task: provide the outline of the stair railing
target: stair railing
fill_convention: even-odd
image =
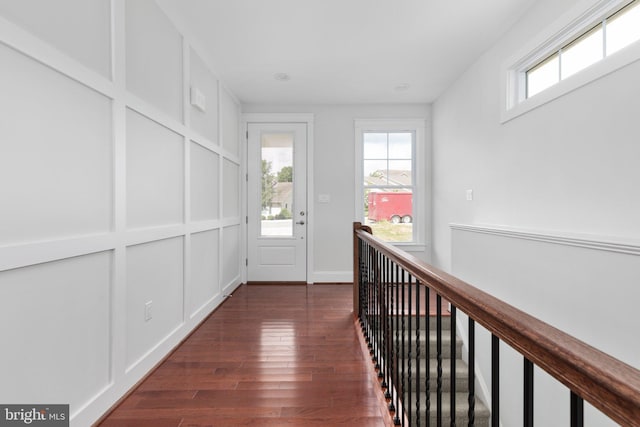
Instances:
[[[612,357],[518,309],[456,278],[373,236],[369,227],[356,222],[354,226],[354,315],[358,318],[383,390],[396,425],[410,426],[475,425],[476,405],[475,386],[475,322],[491,332],[491,427],[500,426],[500,363],[499,342],[503,341],[523,356],[524,399],[523,404],[523,426],[533,427],[534,402],[533,391],[533,367],[538,366],[570,390],[570,427],[582,427],[584,423],[584,400],[622,426],[640,427],[640,371]],[[458,310],[468,315],[468,410],[463,419],[456,420],[456,410],[444,411],[444,407],[456,408],[456,314]],[[443,362],[444,346],[442,302],[447,301],[450,305],[450,373],[449,385],[443,382]],[[431,326],[429,312],[435,294],[436,324]],[[435,352],[435,378],[431,378],[429,355]],[[449,388],[450,402],[443,402],[444,386]],[[436,349],[430,349],[430,334],[436,335]],[[420,321],[422,313],[426,313],[424,324]]]

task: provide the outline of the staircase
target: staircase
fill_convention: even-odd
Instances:
[[[403,365],[399,371],[404,374],[404,382],[400,379],[400,384],[395,386],[397,390],[402,390],[402,384],[405,383],[405,391],[401,395],[405,414],[410,421],[410,426],[426,426],[427,409],[425,396],[427,371],[426,340],[426,319],[429,318],[429,369],[430,409],[429,414],[430,426],[438,426],[437,421],[437,343],[436,316],[420,316],[419,340],[420,338],[419,377],[416,376],[416,359],[415,322],[412,322],[411,337],[405,336]],[[469,407],[468,366],[461,358],[462,350],[462,341],[456,337],[455,382],[455,426],[465,426],[469,425],[468,411]],[[442,391],[441,402],[442,426],[451,426],[450,410],[451,388],[451,349],[450,316],[442,316],[442,333],[441,337],[442,359]],[[474,427],[488,427],[490,415],[488,407],[476,395],[475,402]],[[418,378],[420,382],[420,402],[416,405],[416,382]],[[401,337],[398,342],[394,335],[393,340],[394,349],[402,351]],[[409,360],[407,356],[411,345],[411,378],[409,381]],[[407,410],[409,395],[409,387],[411,391],[411,413]]]

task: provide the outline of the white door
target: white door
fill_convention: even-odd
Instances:
[[[248,213],[247,217],[248,227],[248,282],[307,282],[307,196],[306,192],[307,178],[306,163],[307,125],[303,123],[248,123]]]

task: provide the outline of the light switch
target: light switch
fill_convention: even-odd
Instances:
[[[468,201],[472,201],[473,199],[473,191],[472,189],[468,189],[467,191],[466,189],[466,200]]]
[[[145,305],[144,312],[144,317],[145,321],[148,321],[152,319],[152,301],[148,301]]]

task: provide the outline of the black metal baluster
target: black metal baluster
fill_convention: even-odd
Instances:
[[[442,427],[442,321],[441,296],[437,293],[436,300],[437,307],[436,308],[436,330],[437,372],[437,426]]]
[[[395,385],[395,391],[396,401],[395,408],[394,425],[400,425],[401,423],[399,415],[399,393],[403,390],[398,388],[400,383],[399,379],[401,366],[400,351],[400,329],[398,324],[399,322],[398,318],[396,317],[395,334],[395,346],[396,350],[395,355],[396,373],[394,385]],[[398,283],[395,288],[396,298],[396,316],[399,316],[400,312],[399,307],[400,297],[399,293],[400,289],[400,283]],[[398,282],[400,282],[398,264],[395,267],[395,274]]]
[[[381,318],[380,339],[379,343],[380,347],[378,363],[379,365],[378,377],[381,382],[381,388],[385,389],[387,386],[385,379],[385,374],[387,362],[386,355],[386,332],[387,328],[388,314],[385,296],[388,283],[388,273],[387,269],[388,259],[385,255],[382,260],[382,278],[380,290],[380,308]]]
[[[491,389],[492,387],[491,394],[491,427],[500,427],[500,362],[499,339],[498,337],[492,334],[491,351]]]
[[[469,366],[468,369],[469,374],[468,375],[468,427],[474,427],[475,423],[475,322],[470,316],[468,319],[468,340],[469,344],[468,361]]]
[[[425,287],[425,309],[426,313],[425,342],[425,360],[426,368],[425,391],[425,400],[426,426],[430,427],[431,422],[430,407],[430,346],[430,312],[431,314],[430,305],[430,288]]]
[[[361,255],[363,258],[364,269],[365,273],[363,278],[361,279],[360,294],[360,308],[361,312],[360,321],[363,334],[368,342],[368,333],[366,327],[368,316],[368,303],[367,299],[368,295],[368,288],[370,281],[370,275],[371,267],[369,255],[369,245],[365,242],[361,240],[362,250]]]
[[[411,344],[412,336],[412,297],[413,291],[412,286],[413,280],[413,276],[409,273],[408,282],[408,329],[407,333],[408,337],[407,374],[408,391],[406,404],[410,426],[412,423],[412,384],[412,342]]]
[[[455,306],[450,304],[451,308],[450,313],[450,427],[456,427],[456,359],[457,355],[456,340],[456,316],[457,310]]]
[[[391,389],[391,381],[390,376],[392,347],[389,345],[390,337],[390,330],[392,327],[392,320],[389,292],[392,286],[393,286],[392,263],[387,257],[386,262],[386,266],[387,278],[384,295],[385,299],[385,306],[386,324],[384,338],[384,351],[385,355],[384,360],[384,375],[383,384],[385,391],[385,399],[389,400],[391,397],[390,387]]]
[[[420,325],[421,318],[420,313],[420,281],[416,279],[415,315],[416,329],[415,333],[416,345],[416,357],[415,355],[416,364],[416,426],[420,426],[421,423],[420,418],[420,400],[421,396],[420,389]]]
[[[378,276],[377,269],[377,263],[378,255],[376,249],[372,248],[372,253],[371,255],[373,264],[372,267],[372,277],[371,284],[369,288],[369,344],[370,354],[372,357],[372,361],[375,352],[374,349],[375,329],[375,289],[377,285]]]
[[[571,391],[570,398],[570,427],[584,427],[584,403],[583,399]]]
[[[364,284],[361,288],[361,300],[362,310],[361,325],[363,334],[368,345],[369,341],[368,328],[368,315],[369,317],[368,308],[368,302],[369,286],[371,279],[371,269],[370,252],[369,245],[363,242],[364,246],[364,253],[367,273]]]
[[[524,357],[524,421],[523,423],[524,427],[534,427],[534,379],[533,375],[534,371],[533,367],[533,363]]]
[[[402,353],[401,362],[402,369],[401,382],[401,388],[400,392],[402,395],[402,402],[403,412],[406,412],[405,401],[406,403],[406,398],[405,394],[406,388],[406,362],[405,364],[406,357],[405,336],[405,332],[406,328],[405,321],[406,307],[405,303],[406,285],[405,272],[406,271],[402,270],[402,288],[401,292],[402,298],[401,308],[402,306],[401,327],[401,349]],[[404,415],[401,422],[404,427]]]
[[[395,413],[395,408],[392,389],[398,383],[395,383],[395,370],[397,369],[397,365],[395,361],[395,344],[393,339],[394,335],[394,324],[397,324],[395,317],[394,290],[397,286],[397,277],[394,273],[396,264],[394,262],[390,262],[390,273],[392,276],[392,285],[389,289],[390,316],[389,338],[388,349],[389,347],[389,359],[388,386],[385,397],[389,401],[388,410]]]
[[[378,356],[379,348],[380,326],[380,312],[379,293],[380,285],[382,280],[381,275],[381,266],[382,254],[377,251],[376,264],[376,281],[374,291],[374,304],[375,308],[374,323],[374,338],[373,342],[374,346],[373,362],[376,364],[374,368],[376,371],[380,368]]]

